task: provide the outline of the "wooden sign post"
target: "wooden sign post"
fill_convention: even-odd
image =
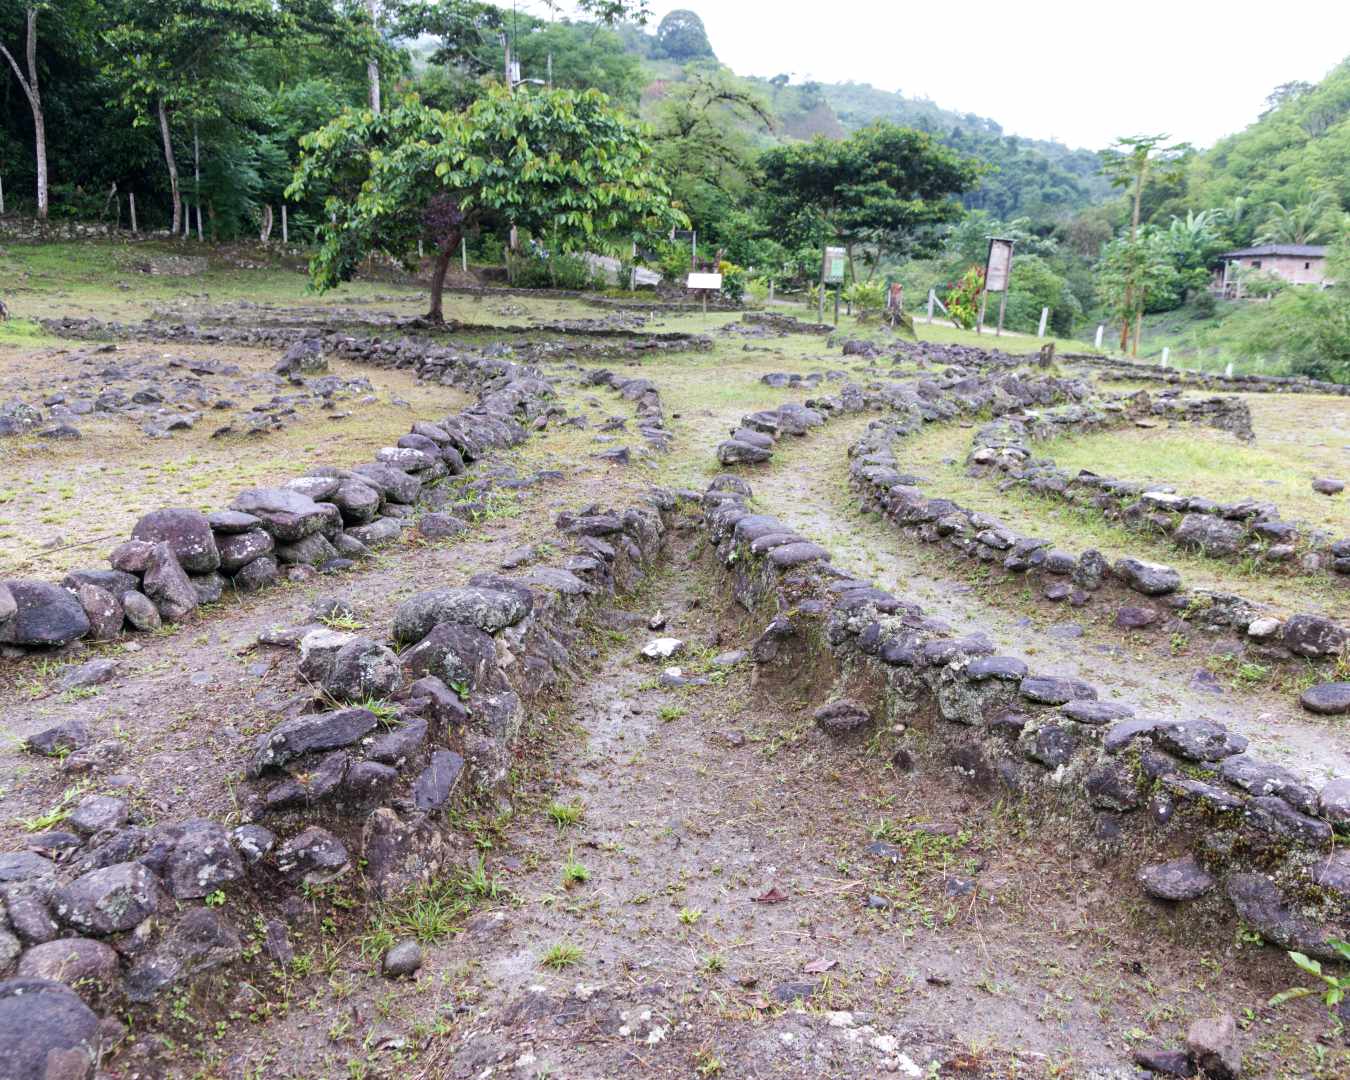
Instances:
[[[721,273],[689,273],[687,280],[687,288],[698,292],[702,295],[703,313],[707,315],[708,296],[709,292],[717,292],[721,290],[723,278]]]
[[[1006,302],[1011,270],[1014,241],[1007,238],[989,237],[989,246],[985,271],[985,280],[977,326],[977,333],[982,332],[987,302],[988,293],[992,291],[1001,293],[996,337],[1001,335],[1006,308]]]

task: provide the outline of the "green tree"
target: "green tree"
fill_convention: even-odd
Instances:
[[[779,232],[790,231],[816,242],[839,239],[847,249],[852,276],[855,248],[867,247],[873,271],[884,254],[906,254],[938,245],[935,227],[957,220],[963,211],[956,197],[973,186],[980,172],[976,163],[949,150],[924,133],[878,122],[843,140],[814,139],[807,143],[778,147],[765,152],[759,160],[765,214]]]
[[[687,219],[670,205],[668,187],[652,167],[650,147],[638,128],[610,107],[605,96],[595,91],[516,91],[495,87],[460,114],[427,108],[414,96],[382,116],[352,109],[302,140],[303,153],[287,195],[302,199],[322,192],[331,221],[319,229],[319,245],[310,266],[314,286],[324,290],[352,277],[365,254],[383,248],[410,264],[419,239],[429,240],[436,251],[428,320],[443,321],[442,295],[448,266],[466,229],[475,228],[485,214],[494,214],[546,240],[552,251],[576,251],[658,236]]]
[[[1132,190],[1132,211],[1128,242],[1132,246],[1137,246],[1144,190],[1150,178],[1164,180],[1179,173],[1184,156],[1191,148],[1185,143],[1163,146],[1170,136],[1159,135],[1118,138],[1111,149],[1103,153],[1103,169],[1114,187]],[[1135,282],[1125,279],[1117,308],[1121,321],[1120,347],[1123,352],[1129,343],[1131,328],[1134,328],[1134,354],[1138,348],[1138,327],[1143,311],[1143,296],[1147,290],[1144,281]],[[1151,252],[1140,251],[1128,258],[1114,258],[1114,269],[1128,272],[1134,267],[1144,274],[1153,265]]]
[[[695,12],[685,9],[677,9],[668,13],[659,23],[656,32],[657,42],[663,54],[670,59],[681,61],[715,57],[702,20]]]
[[[1139,319],[1151,300],[1164,299],[1164,306],[1170,306],[1172,298],[1182,289],[1181,278],[1165,234],[1151,226],[1145,226],[1133,236],[1121,236],[1104,247],[1097,269],[1096,283],[1099,297],[1108,312],[1128,324]],[[1134,334],[1136,353],[1138,344],[1137,326]]]
[[[1335,234],[1344,216],[1331,193],[1325,190],[1319,190],[1305,196],[1303,201],[1287,207],[1279,201],[1270,202],[1256,242],[1260,244],[1289,244],[1300,245],[1321,243]]]

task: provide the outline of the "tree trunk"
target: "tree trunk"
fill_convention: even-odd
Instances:
[[[162,97],[158,102],[158,111],[165,159],[171,185],[172,217],[171,235],[177,236],[182,222],[181,211],[181,203],[178,172],[173,151],[168,118]]]
[[[431,282],[430,307],[426,317],[428,321],[439,324],[444,322],[443,311],[443,292],[449,264],[459,241],[458,235],[444,242],[438,252]]]
[[[372,112],[378,116],[381,112],[380,68],[377,60],[371,58],[368,62],[367,69],[369,88],[369,101]],[[377,14],[377,0],[367,0],[367,8],[374,30]]]
[[[26,13],[26,30],[25,53],[27,76],[22,71],[13,56],[4,45],[0,45],[0,52],[10,64],[29,103],[34,122],[38,218],[44,222],[48,217],[49,207],[45,117],[42,106],[36,58],[38,9],[30,6]]]
[[[200,181],[200,149],[197,120],[194,116],[193,123],[194,170],[194,197],[196,204],[196,224],[199,243],[203,238]]]

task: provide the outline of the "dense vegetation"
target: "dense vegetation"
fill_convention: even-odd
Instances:
[[[290,235],[323,251],[321,281],[352,273],[360,252],[378,248],[405,262],[450,236],[427,225],[428,184],[386,185],[384,199],[409,199],[408,206],[366,205],[359,226],[351,217],[369,156],[294,177],[307,136],[340,121],[376,152],[389,131],[375,120],[415,103],[446,132],[511,73],[521,96],[598,90],[606,99],[594,118],[603,125],[645,123],[632,173],[642,190],[669,192],[667,223],[689,219],[703,252],[721,262],[734,289],[813,284],[823,242],[845,244],[856,298],[876,298],[885,279],[901,281],[913,305],[929,291],[960,302],[958,283],[983,261],[988,234],[1015,238],[1017,255],[1008,304],[1008,327],[1030,332],[1046,307],[1054,333],[1090,335],[1098,322],[1111,322],[1121,346],[1146,353],[1162,342],[1229,360],[1261,356],[1309,373],[1346,376],[1346,284],[1315,295],[1256,274],[1243,282],[1269,304],[1217,305],[1205,287],[1217,253],[1254,242],[1327,243],[1342,253],[1350,195],[1350,61],[1318,83],[1277,87],[1260,119],[1204,153],[1152,141],[1142,173],[1128,143],[1119,157],[1008,135],[995,121],[862,84],[741,78],[720,64],[698,14],[682,9],[648,26],[645,0],[584,0],[581,19],[541,19],[473,0],[0,0],[0,174],[10,212],[129,224],[131,192],[142,230],[170,228],[220,240],[265,232],[285,202]],[[552,227],[517,207],[509,213],[479,204],[456,231],[480,257],[498,260],[512,224],[559,262],[519,268],[523,279],[558,282],[564,252],[581,246],[630,258],[634,241],[654,264],[676,273],[688,251],[659,241],[648,212],[597,231]],[[475,192],[458,188],[438,193],[466,212]],[[1317,333],[1294,332],[1312,319]]]

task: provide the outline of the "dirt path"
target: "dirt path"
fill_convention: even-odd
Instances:
[[[889,525],[862,513],[847,483],[847,449],[873,417],[868,415],[836,421],[808,436],[810,446],[790,444],[774,463],[748,477],[763,506],[790,526],[832,551],[836,564],[920,605],[963,630],[984,629],[1000,650],[1032,660],[1043,655],[1049,673],[1079,677],[1107,689],[1142,715],[1164,713],[1217,720],[1253,739],[1257,753],[1317,782],[1350,772],[1350,730],[1301,712],[1292,694],[1228,690],[1204,671],[1203,654],[1175,658],[1163,647],[1146,644],[1126,646],[1118,635],[1097,630],[1089,613],[1077,616],[1067,608],[1059,621],[1043,612],[982,599],[975,587],[960,580],[936,553],[910,542]]]
[[[1125,1078],[1131,1046],[1147,1040],[1175,1044],[1195,1016],[1252,1008],[1254,1060],[1304,1076],[1306,1033],[1265,1031],[1258,1021],[1271,988],[1253,980],[1253,947],[1191,932],[1184,950],[1172,915],[1141,901],[1121,904],[1121,871],[1069,850],[1019,810],[965,795],[946,776],[889,769],[886,739],[833,746],[809,724],[809,702],[776,702],[754,684],[748,666],[716,670],[706,657],[747,643],[719,606],[714,570],[682,553],[627,613],[615,613],[605,657],[534,734],[510,821],[468,864],[479,876],[479,903],[460,935],[429,948],[416,985],[365,978],[350,998],[312,1003],[304,1021],[253,1029],[227,1072],[234,1075],[454,1077],[1003,1077]],[[684,672],[708,671],[709,684],[676,690],[658,686],[659,667],[639,657],[648,615],[659,610],[688,649]]]

